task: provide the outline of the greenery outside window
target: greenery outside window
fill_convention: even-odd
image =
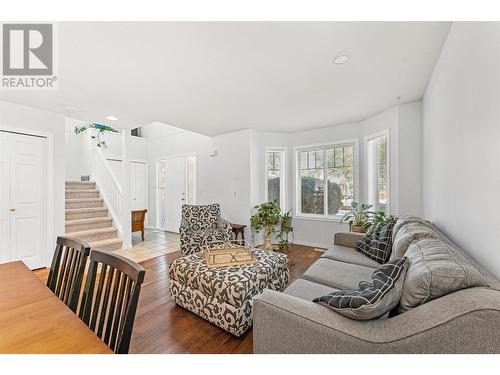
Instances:
[[[266,201],[271,202],[276,201],[282,210],[285,210],[285,177],[284,173],[285,171],[285,151],[278,149],[270,149],[266,151]]]
[[[297,151],[298,168],[297,173],[297,209],[299,215],[314,216],[328,218],[338,218],[346,212],[351,206],[352,202],[355,198],[355,142],[344,143],[318,147],[305,148]]]

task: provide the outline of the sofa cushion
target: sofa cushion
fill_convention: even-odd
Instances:
[[[315,298],[320,295],[324,295],[332,292],[332,287],[327,286],[303,279],[297,279],[285,289],[284,293],[307,301],[311,301]]]
[[[313,302],[322,304],[349,318],[359,320],[368,320],[378,318],[382,316],[398,305],[405,279],[405,275],[408,264],[408,258],[397,258],[379,267],[371,276],[372,282],[363,281],[359,283],[358,288],[352,290],[334,291],[328,294],[314,299]]]
[[[398,312],[404,312],[432,300],[462,289],[489,285],[480,273],[457,248],[442,240],[435,238],[424,238],[411,243],[405,255],[409,260],[409,266],[406,275],[406,279],[398,309]]]
[[[411,243],[419,239],[424,238],[439,238],[438,234],[430,228],[419,221],[410,221],[398,228],[397,232],[393,234],[393,247],[390,259],[398,258],[404,256],[407,250]]]
[[[332,245],[320,258],[326,258],[342,262],[355,264],[368,267],[377,268],[381,265],[374,260],[357,251],[353,248],[342,246],[336,245]]]
[[[326,258],[320,258],[303,274],[302,278],[313,282],[318,283],[339,289],[351,289],[357,286],[360,281],[370,280],[370,277],[374,270],[373,268],[342,262],[336,261]]]
[[[374,227],[367,233],[365,235],[362,240],[357,243],[355,249],[370,258],[382,264],[388,261],[391,254],[392,246],[392,229],[395,223],[389,223],[387,224],[381,224]]]

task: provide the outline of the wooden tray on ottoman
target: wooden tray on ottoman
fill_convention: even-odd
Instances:
[[[257,263],[256,257],[252,254],[248,248],[244,246],[239,246],[230,245],[222,247],[209,248],[204,251],[204,256],[206,264],[208,268],[214,268],[236,266],[244,265],[249,264],[253,264]]]

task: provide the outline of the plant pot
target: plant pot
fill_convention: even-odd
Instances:
[[[264,236],[264,242],[263,249],[268,250],[272,250],[273,248],[273,246],[271,242],[271,235],[265,233]]]
[[[365,229],[364,231],[363,227],[356,225],[352,224],[354,225],[351,225],[351,230],[352,232],[361,233],[365,233]]]

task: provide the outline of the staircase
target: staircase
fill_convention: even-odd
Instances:
[[[108,210],[96,187],[95,182],[66,181],[65,190],[65,232],[67,236],[79,239],[88,242],[93,249],[106,250],[110,251],[122,248],[122,241],[118,236],[117,229],[113,227],[113,220],[108,214]]]

